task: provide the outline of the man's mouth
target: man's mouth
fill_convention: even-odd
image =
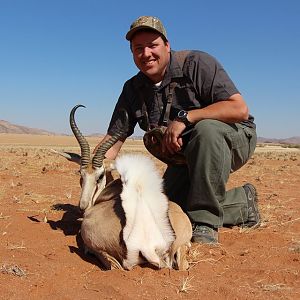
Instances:
[[[142,63],[146,66],[152,66],[155,62],[157,60],[152,60],[150,61],[145,61]]]

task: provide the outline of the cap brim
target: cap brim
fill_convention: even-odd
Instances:
[[[156,32],[160,34],[162,34],[161,32],[157,30],[150,26],[145,26],[141,25],[143,26],[139,26],[130,30],[126,35],[126,39],[129,41],[131,40],[134,34],[138,31],[145,29],[149,29]]]

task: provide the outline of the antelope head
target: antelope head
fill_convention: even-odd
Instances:
[[[120,129],[120,131],[98,147],[94,154],[91,154],[89,144],[79,129],[75,121],[75,112],[80,107],[86,107],[83,105],[77,105],[70,111],[70,126],[74,135],[80,146],[81,151],[81,155],[65,152],[53,151],[63,156],[69,160],[80,164],[80,175],[81,193],[79,205],[80,209],[84,211],[88,208],[94,205],[97,198],[106,185],[106,170],[103,162],[107,151],[124,135],[124,131]],[[128,115],[124,110],[126,126],[128,123]]]

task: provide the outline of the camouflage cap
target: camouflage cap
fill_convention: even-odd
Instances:
[[[151,29],[163,35],[166,40],[167,40],[167,36],[166,31],[162,23],[158,18],[151,16],[141,16],[132,23],[129,30],[126,35],[126,39],[130,41],[135,33],[140,30],[143,29]]]

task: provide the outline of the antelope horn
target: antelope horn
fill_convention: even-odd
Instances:
[[[92,163],[93,167],[100,167],[103,165],[103,161],[105,157],[106,152],[119,140],[123,137],[124,137],[127,131],[128,127],[128,114],[126,110],[122,108],[121,112],[124,114],[124,125],[123,129],[121,129],[114,135],[108,140],[99,146],[92,160]]]
[[[80,146],[81,150],[81,166],[83,166],[83,167],[88,165],[90,161],[90,149],[89,145],[87,141],[82,134],[79,129],[75,121],[75,117],[74,117],[76,109],[80,107],[85,107],[85,106],[80,104],[73,107],[73,108],[70,113],[70,126],[74,135],[78,142]]]

